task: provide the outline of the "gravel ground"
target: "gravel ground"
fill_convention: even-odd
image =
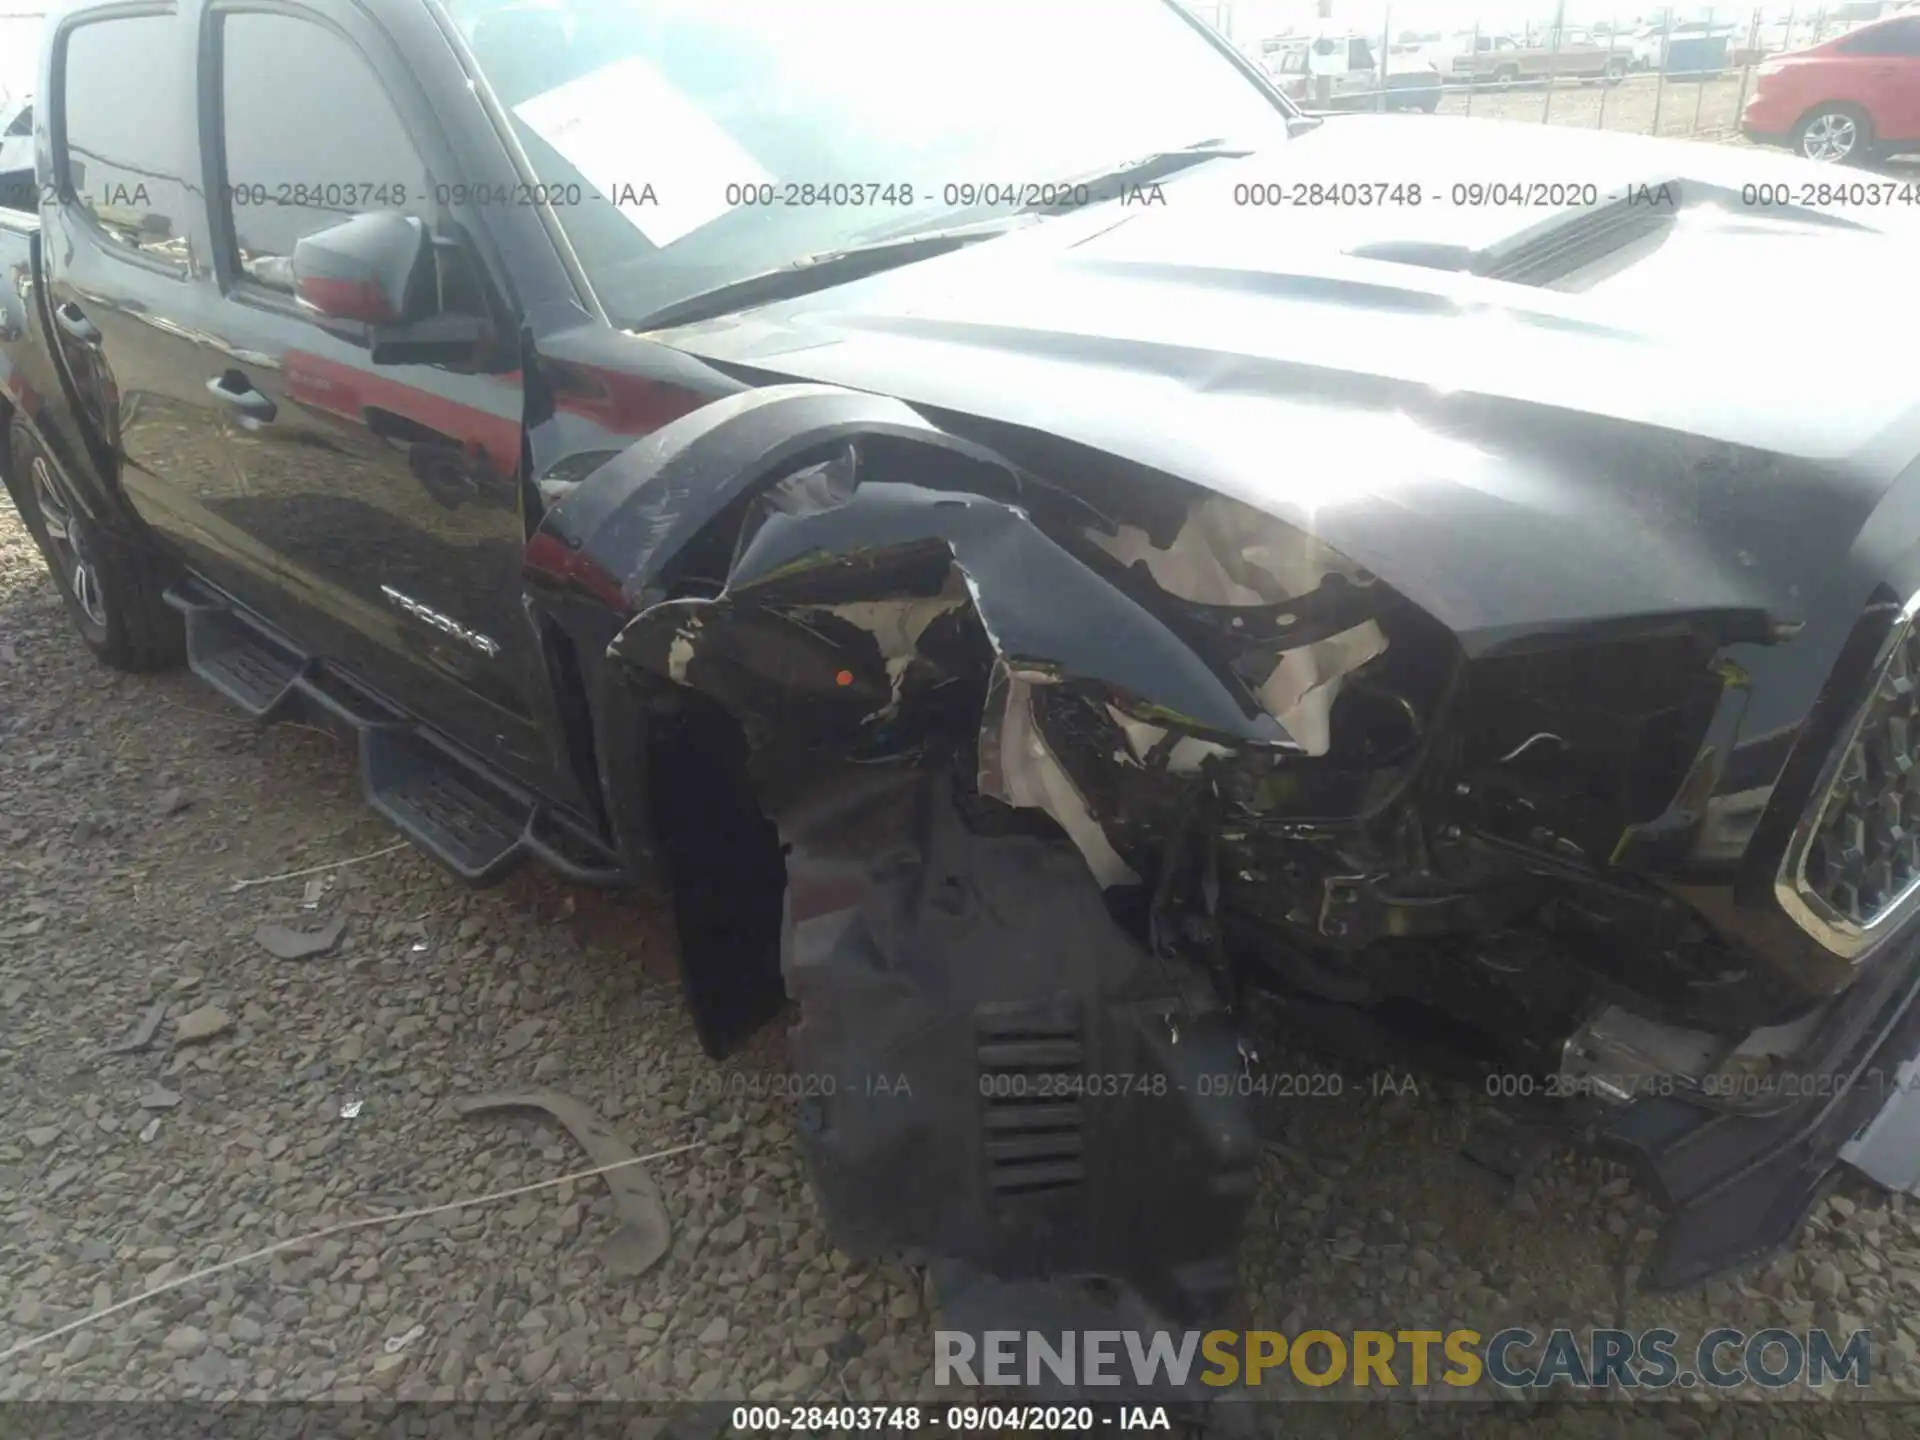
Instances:
[[[593,1106],[638,1153],[702,1143],[654,1166],[675,1231],[671,1254],[639,1280],[611,1276],[597,1253],[614,1223],[597,1179],[403,1226],[363,1229],[213,1276],[0,1363],[0,1399],[702,1397],[931,1398],[929,1321],[919,1278],[903,1269],[855,1263],[825,1242],[801,1174],[786,1106],[760,1097],[779,1064],[775,1039],[723,1072],[705,1061],[680,1011],[670,943],[656,911],[524,874],[493,891],[469,892],[407,848],[328,872],[310,911],[305,878],[235,890],[233,883],[385,850],[396,838],[359,803],[349,755],[331,736],[288,726],[259,732],[185,675],[135,679],[98,668],[78,642],[17,516],[0,508],[0,1146],[0,1349],[168,1280],[340,1221],[498,1191],[586,1167],[558,1126],[453,1117],[450,1098],[501,1088],[560,1088]],[[1477,1101],[1461,1091],[1382,1094],[1356,1073],[1341,1096],[1268,1117],[1275,1140],[1243,1255],[1253,1323],[1294,1333],[1307,1327],[1667,1324],[1689,1337],[1715,1325],[1873,1327],[1876,1399],[1919,1394],[1920,1209],[1861,1191],[1829,1199],[1795,1255],[1743,1280],[1676,1297],[1624,1296],[1622,1270],[1645,1260],[1650,1217],[1624,1177],[1592,1161],[1554,1161],[1515,1198],[1485,1187],[1456,1155]],[[310,927],[331,914],[347,921],[338,950],[306,961],[274,959],[253,936],[263,921]],[[1814,1402],[1740,1405],[1741,1434],[1835,1434],[1835,1410]],[[1527,1418],[1515,1404],[1512,1433],[1619,1434],[1617,1406],[1561,1407]],[[167,1014],[153,1050],[109,1050],[154,1005]],[[1675,1404],[1654,1433],[1707,1434],[1693,1404]],[[1854,1406],[1863,1434],[1902,1434],[1896,1413]]]

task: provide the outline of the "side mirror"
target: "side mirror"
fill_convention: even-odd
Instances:
[[[422,317],[429,292],[429,242],[423,220],[395,212],[385,211],[361,214],[296,241],[292,260],[297,302],[320,319],[370,326],[393,325]]]
[[[478,369],[493,330],[481,317],[445,312],[440,301],[435,243],[422,219],[387,210],[361,214],[297,241],[291,258],[296,302],[333,333],[367,344],[374,364],[437,363],[468,372]]]

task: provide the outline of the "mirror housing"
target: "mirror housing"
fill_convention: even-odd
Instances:
[[[395,325],[421,318],[428,289],[429,242],[423,220],[387,210],[361,214],[298,240],[291,259],[298,305],[321,319],[371,326]]]
[[[374,364],[437,364],[469,374],[481,370],[494,331],[485,318],[443,311],[439,302],[436,243],[422,219],[392,211],[378,211],[357,215],[297,241],[292,266],[296,303],[332,333],[366,346]]]

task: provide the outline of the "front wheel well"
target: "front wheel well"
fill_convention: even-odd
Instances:
[[[659,877],[668,889],[684,992],[703,1046],[715,1059],[732,1052],[779,1013],[786,999],[779,961],[786,876],[784,854],[777,830],[759,806],[748,771],[749,746],[741,726],[721,705],[696,691],[675,686],[654,696],[642,745],[646,800]]]

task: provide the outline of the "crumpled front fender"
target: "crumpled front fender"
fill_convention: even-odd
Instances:
[[[1077,686],[1137,722],[1224,743],[1298,748],[1240,677],[1198,653],[1162,618],[1075,555],[1035,519],[1051,509],[1068,518],[1059,530],[1107,525],[1079,501],[886,399],[800,385],[730,397],[669,427],[622,459],[621,469],[571,510],[600,509],[585,548],[596,567],[615,576],[637,611],[606,652],[610,662],[646,685],[684,686],[719,702],[747,733],[751,749],[845,756],[887,736],[917,675],[930,689],[954,678],[921,663],[921,641],[943,616],[975,622],[992,654],[976,716],[980,792],[1010,805],[1046,811],[1069,833],[1102,884],[1136,881],[1049,748],[1031,711],[1037,688]]]
[[[969,1285],[1067,1275],[1109,1275],[1162,1312],[1197,1321],[1217,1313],[1233,1286],[1233,1244],[1252,1190],[1255,1149],[1244,1104],[1212,1081],[1243,1062],[1231,1016],[1194,960],[1150,951],[1111,891],[1138,882],[1047,740],[1036,697],[1077,686],[1147,728],[1184,729],[1223,745],[1293,744],[1243,681],[1073,552],[1071,535],[1101,521],[1086,505],[885,399],[795,386],[730,398],[672,425],[564,502],[568,524],[595,517],[570,552],[619,587],[634,613],[608,647],[596,713],[615,822],[653,823],[671,894],[689,1005],[708,1051],[722,1055],[792,1000],[800,1013],[787,1038],[800,1093],[802,1142],[835,1242],[852,1253],[918,1256],[950,1263]],[[1100,1086],[1091,1073],[1124,1072],[1150,1099]],[[1027,1086],[1059,1085],[1061,1104],[1026,1105]]]
[[[947,550],[965,592],[946,596],[946,608],[970,603],[1003,666],[1037,683],[1090,683],[1104,687],[1139,712],[1173,719],[1190,728],[1242,741],[1286,745],[1286,730],[1220,677],[1162,622],[1043,534],[1020,507],[981,495],[877,480],[860,485],[844,502],[811,514],[771,514],[740,555],[719,598],[667,601],[649,608],[624,631],[610,652],[617,658],[705,690],[703,652],[718,644],[727,669],[746,668],[756,680],[829,698],[831,675],[753,641],[783,629],[789,645],[853,664],[857,680],[898,665],[920,609],[943,600],[892,585],[886,559],[905,559],[933,545]],[[820,613],[843,618],[862,635],[831,644],[805,620]],[[881,608],[890,601],[909,613],[897,618]]]
[[[899,629],[916,618],[857,613],[854,606],[892,602],[911,608],[935,598],[898,589],[896,561],[933,546],[945,549],[1001,663],[1034,683],[1093,683],[1112,691],[1127,707],[1227,739],[1288,746],[1291,737],[1233,678],[1218,674],[1163,622],[1044,534],[1018,499],[1038,483],[983,448],[942,432],[899,401],[814,386],[782,386],[725,399],[659,432],[599,475],[571,518],[591,523],[591,554],[641,611],[609,651],[613,658],[703,690],[707,681],[743,700],[753,691],[798,692],[832,702],[834,688],[855,690],[847,702],[872,698],[868,685],[820,684],[841,669],[821,670],[801,656],[860,662],[852,673],[861,680],[900,661]],[[808,498],[797,494],[744,536],[718,596],[668,599],[674,565],[700,534],[751,494],[809,464],[843,464],[843,493]],[[866,636],[827,640],[805,617],[822,609],[836,611]],[[886,445],[886,474],[869,480],[858,448],[862,441]],[[721,665],[703,664],[703,652],[717,644],[726,654]]]

